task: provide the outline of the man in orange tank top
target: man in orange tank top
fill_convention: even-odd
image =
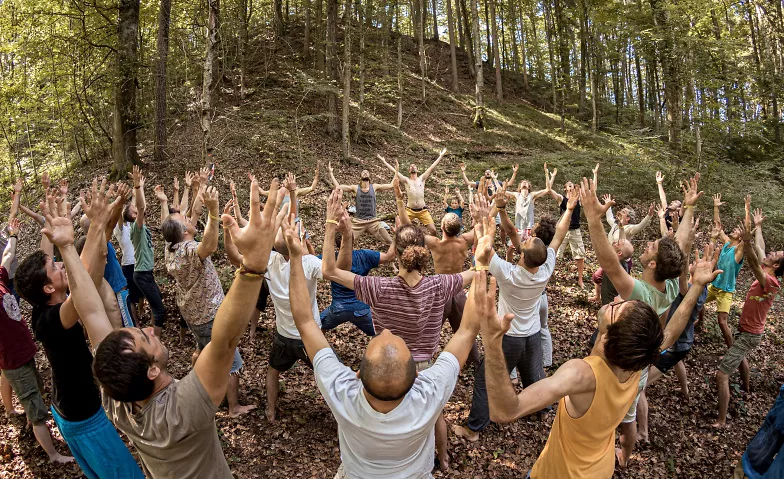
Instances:
[[[507,423],[537,411],[558,401],[559,407],[548,441],[530,473],[532,478],[609,478],[613,475],[615,459],[615,431],[638,393],[640,371],[655,363],[661,351],[670,347],[680,335],[704,286],[712,281],[720,271],[713,271],[718,259],[714,245],[707,245],[702,259],[698,257],[693,270],[693,285],[662,333],[657,313],[642,301],[619,301],[603,306],[597,314],[599,335],[590,357],[567,361],[553,375],[526,388],[518,396],[506,372],[501,342],[510,322],[488,313],[482,317],[482,335],[485,346],[487,367],[487,384],[491,419],[498,423]]]

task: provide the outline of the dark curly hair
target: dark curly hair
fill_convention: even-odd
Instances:
[[[671,238],[663,238],[659,241],[656,259],[656,267],[654,271],[654,279],[657,281],[662,281],[679,277],[683,271],[685,260],[685,256],[677,242]]]
[[[658,316],[651,306],[641,301],[632,300],[627,307],[618,313],[619,316],[616,321],[608,326],[606,342],[604,346],[604,355],[609,363],[620,368],[625,371],[639,371],[655,363],[659,358],[661,345],[664,339],[663,333]]]
[[[50,295],[44,292],[43,287],[51,283],[47,274],[46,265],[48,255],[41,250],[38,250],[31,254],[21,262],[16,272],[15,281],[15,285],[21,297],[23,298],[33,306],[44,306],[50,301]]]
[[[556,222],[551,216],[542,216],[533,228],[533,235],[542,240],[546,246],[549,246],[555,234],[556,226]]]
[[[152,395],[154,388],[154,381],[148,377],[148,369],[155,363],[155,358],[147,353],[134,351],[134,337],[126,330],[120,329],[112,332],[100,343],[96,351],[93,366],[93,374],[99,382],[108,396],[120,402],[131,402],[140,401],[148,398]]]

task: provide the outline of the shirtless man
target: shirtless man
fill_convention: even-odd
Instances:
[[[424,173],[420,177],[416,164],[412,163],[409,168],[409,177],[404,176],[399,170],[399,166],[397,162],[394,167],[387,162],[382,156],[378,155],[377,156],[387,168],[394,172],[397,178],[406,185],[406,189],[408,197],[405,216],[410,220],[418,219],[431,235],[436,236],[436,230],[434,221],[426,206],[424,195],[425,193],[425,183],[436,167],[446,154],[447,151],[445,147],[440,153],[438,157]]]
[[[463,272],[470,247],[474,244],[475,240],[474,230],[461,234],[462,223],[456,213],[446,213],[441,222],[442,239],[438,240],[437,236],[425,235],[425,244],[431,253],[436,274],[458,274]],[[454,333],[460,326],[467,297],[464,290],[446,302],[444,313],[444,319],[449,321]],[[392,183],[397,200],[398,210],[397,214],[403,224],[411,224],[402,202],[403,196],[399,179],[395,178]],[[481,221],[482,213],[488,214],[489,206],[485,198],[481,195],[477,195],[477,202],[485,208],[471,206],[471,211],[475,221]],[[478,348],[475,342],[469,355],[469,361],[479,363],[479,355]]]
[[[369,170],[364,169],[360,175],[360,181],[358,185],[340,185],[334,175],[334,171],[330,162],[327,167],[333,187],[341,189],[345,193],[355,194],[356,202],[356,213],[351,222],[354,239],[359,239],[363,234],[367,233],[388,245],[392,243],[392,238],[386,228],[380,225],[381,221],[377,216],[376,201],[376,192],[392,189],[392,183],[384,184],[371,183]]]

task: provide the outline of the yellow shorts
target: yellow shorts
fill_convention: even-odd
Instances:
[[[423,226],[434,224],[434,220],[428,210],[425,208],[419,211],[415,211],[407,207],[406,212],[408,217],[412,222],[417,218]]]
[[[729,313],[731,307],[734,294],[715,287],[712,284],[708,286],[708,293],[706,301],[706,304],[715,300],[717,304],[717,312]]]
[[[388,232],[381,225],[381,220],[377,218],[366,220],[351,218],[351,226],[355,240],[366,234],[368,234],[385,243],[391,243],[391,238]]]

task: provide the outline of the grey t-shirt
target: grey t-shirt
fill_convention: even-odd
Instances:
[[[140,454],[145,475],[157,479],[203,478],[220,479],[233,479],[219,441],[215,421],[215,414],[218,409],[213,403],[195,372],[192,368],[180,382],[176,380],[152,397],[141,409],[134,413],[132,404],[119,402],[103,393],[103,406],[109,418],[118,429],[126,434]]]
[[[447,352],[442,352],[433,366],[419,373],[412,388],[396,408],[385,414],[374,410],[366,399],[361,381],[353,371],[340,362],[332,349],[326,348],[319,351],[313,359],[314,370],[318,386],[337,422],[342,464],[346,475],[350,479],[413,479],[430,478],[435,452],[434,426],[438,416],[451,395],[456,383],[460,367],[455,356]]]

